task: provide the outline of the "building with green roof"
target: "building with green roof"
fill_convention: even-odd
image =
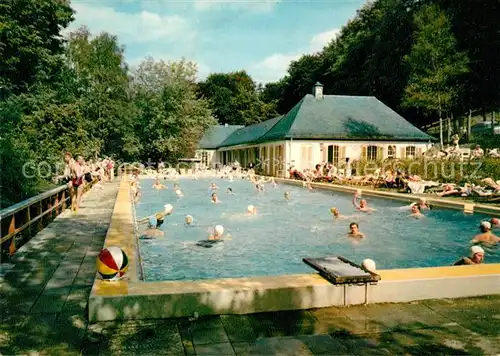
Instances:
[[[237,130],[245,127],[242,125],[230,125],[226,124],[224,125],[220,125],[214,126],[207,130],[204,134],[198,145],[195,156],[196,158],[200,159],[202,165],[206,167],[214,167],[218,161],[216,153],[217,148],[232,134]]]
[[[318,163],[329,162],[337,166],[345,166],[346,162],[356,160],[378,161],[388,158],[407,158],[421,156],[435,139],[414,126],[375,97],[363,96],[323,95],[323,86],[319,82],[314,86],[313,93],[306,95],[285,115],[256,124],[237,129],[225,138],[217,147],[216,159],[224,165],[236,160],[246,167],[250,162],[260,167],[263,173],[278,176],[285,176],[285,172],[291,165],[300,170],[311,169]]]

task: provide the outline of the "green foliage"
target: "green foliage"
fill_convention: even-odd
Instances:
[[[215,117],[221,124],[242,125],[248,125],[260,122],[277,116],[276,107],[276,102],[272,100],[266,102],[262,101],[256,85],[250,76],[244,71],[229,73],[218,73],[212,74],[203,82],[199,84],[199,92],[202,97],[208,99],[210,103]]]
[[[212,116],[208,101],[197,98],[195,80],[197,72],[196,64],[184,61],[166,63],[147,58],[131,76],[124,58],[124,50],[115,36],[105,33],[93,37],[85,27],[71,33],[65,46],[58,32],[67,26],[72,17],[72,10],[64,0],[20,0],[0,4],[0,116],[2,120],[0,127],[0,160],[2,171],[0,178],[0,207],[6,207],[52,186],[52,179],[61,165],[64,151],[89,158],[110,156],[120,161],[158,159],[169,160],[192,155],[205,130],[216,123]],[[247,82],[245,88],[251,87],[254,82]]]
[[[451,25],[445,13],[436,5],[429,5],[422,8],[415,16],[415,25],[417,29],[415,35],[415,42],[409,55],[405,56],[411,70],[408,85],[405,90],[404,105],[412,107],[420,107],[427,111],[436,111],[449,110],[458,96],[458,87],[453,85],[452,80],[468,72],[468,60],[465,53],[457,52],[455,38],[451,30]]]

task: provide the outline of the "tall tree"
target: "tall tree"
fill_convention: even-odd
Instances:
[[[426,5],[415,16],[415,42],[409,55],[405,58],[411,70],[408,85],[405,89],[404,104],[411,107],[418,107],[428,111],[437,111],[439,115],[440,129],[440,142],[443,146],[443,135],[442,114],[443,110],[449,110],[459,93],[457,88],[452,81],[459,76],[468,72],[468,59],[465,53],[456,51],[456,40],[451,30],[451,24],[446,14],[436,5]]]
[[[275,108],[275,102],[265,102],[261,100],[256,84],[248,74],[244,71],[239,71],[230,73],[216,73],[212,74],[203,82],[199,84],[199,91],[201,96],[209,100],[215,117],[220,123],[224,123],[236,125],[247,125],[260,122],[273,117],[277,115]]]
[[[8,93],[21,93],[26,91],[29,86],[40,80],[49,80],[52,75],[57,72],[62,60],[61,55],[63,51],[63,39],[59,36],[60,30],[66,28],[73,19],[73,12],[69,5],[69,1],[63,0],[5,0],[0,3],[0,98]]]
[[[133,72],[132,77],[133,99],[139,111],[135,127],[143,145],[141,155],[143,159],[164,160],[172,162],[176,159],[194,154],[195,149],[205,130],[216,124],[210,110],[208,101],[196,97],[195,85],[194,81],[197,70],[194,63],[183,60],[176,62],[155,61],[148,56]]]

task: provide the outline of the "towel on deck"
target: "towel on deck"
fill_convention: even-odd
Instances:
[[[412,194],[423,194],[426,188],[431,187],[439,186],[440,184],[436,182],[429,181],[425,181],[423,182],[408,182],[407,184]]]

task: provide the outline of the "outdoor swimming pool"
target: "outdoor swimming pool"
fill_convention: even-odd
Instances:
[[[190,280],[308,273],[315,272],[302,262],[302,257],[343,256],[359,264],[365,258],[372,258],[380,269],[445,266],[468,254],[469,241],[478,231],[479,222],[490,217],[481,214],[467,215],[460,211],[435,209],[426,212],[426,218],[419,220],[408,217],[409,211],[400,209],[405,203],[384,199],[367,197],[370,206],[379,210],[370,215],[357,213],[358,217],[347,220],[333,220],[329,208],[336,206],[343,215],[356,215],[352,202],[352,196],[344,193],[316,190],[310,192],[303,188],[280,184],[276,189],[267,183],[265,192],[257,192],[253,184],[245,180],[230,181],[218,179],[214,180],[219,187],[220,204],[213,204],[210,199],[209,179],[194,180],[189,177],[177,180],[185,195],[177,200],[172,181],[161,181],[170,189],[157,191],[151,188],[155,180],[141,179],[142,199],[136,206],[136,217],[140,218],[161,210],[164,204],[171,203],[174,207],[173,214],[166,218],[161,229],[166,233],[163,238],[152,240],[141,240],[140,245],[145,281]],[[220,223],[233,238],[210,248],[195,246],[197,241],[206,239],[213,226]],[[346,235],[350,221],[356,221],[367,237],[358,244],[354,244]],[[486,250],[486,263],[500,263],[500,254],[497,246]],[[248,204],[256,206],[258,210],[257,216],[246,216]],[[194,226],[186,227],[183,219],[188,213],[194,217]],[[284,199],[284,191],[289,191],[292,197],[288,202]],[[228,187],[233,189],[235,195],[225,195]]]

